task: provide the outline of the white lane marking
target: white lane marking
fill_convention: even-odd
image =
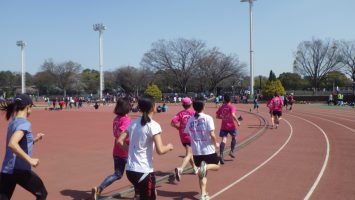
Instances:
[[[254,173],[269,162],[270,161],[278,154],[280,153],[289,142],[291,138],[293,135],[293,128],[292,126],[287,120],[283,119],[289,126],[291,130],[290,131],[289,136],[285,143],[270,157],[258,166],[248,173],[246,174],[242,177],[237,180],[224,188],[218,192],[211,196],[211,199],[216,197],[232,187],[240,182],[246,178]]]
[[[301,119],[313,125],[319,129],[322,133],[325,138],[327,146],[326,150],[326,154],[324,162],[320,172],[317,178],[312,186],[305,197],[304,196],[304,200],[306,200],[310,199],[311,196],[315,190],[319,183],[322,177],[323,176],[327,166],[329,158],[330,152],[330,147],[329,140],[324,130],[321,128],[316,124],[306,119],[293,115],[291,115],[297,118]]]
[[[350,130],[350,131],[355,133],[355,129],[353,129],[347,126],[336,122],[331,120],[326,119],[322,117],[317,116],[316,114],[312,114],[313,116],[319,118],[319,119],[327,121],[343,127],[349,130]],[[290,116],[294,116],[296,115],[292,115]],[[351,121],[353,121],[352,119]]]
[[[342,116],[343,117],[338,117],[341,115],[337,115],[333,113],[331,114],[334,118],[348,121],[355,122],[355,120],[347,119],[349,118],[345,118]],[[300,112],[298,113],[304,114],[308,114],[318,116],[323,116],[332,117],[328,114],[322,113],[308,113]]]

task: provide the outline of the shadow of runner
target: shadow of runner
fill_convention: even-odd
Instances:
[[[59,192],[64,196],[70,197],[74,200],[91,200],[91,191],[82,191],[69,189],[65,189]]]
[[[195,191],[185,192],[177,192],[169,191],[157,190],[157,192],[158,196],[172,198],[170,199],[177,200],[197,200],[199,199],[195,197],[197,194],[197,197],[199,193]]]

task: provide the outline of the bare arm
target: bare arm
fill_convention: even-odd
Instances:
[[[38,133],[36,137],[35,139],[34,137],[33,144],[37,142],[42,139],[45,134],[41,133]]]
[[[216,136],[214,132],[214,130],[212,130],[210,134],[211,136],[212,141],[216,148],[217,150],[219,148],[219,144],[217,140]]]
[[[177,123],[171,122],[171,126],[177,129],[181,128],[179,127],[181,126]]]
[[[240,122],[235,114],[236,113],[232,113],[232,114],[234,121],[236,121],[238,125],[239,126],[240,126]]]
[[[122,132],[119,137],[120,138],[116,139],[116,145],[117,143],[120,147],[122,149],[127,151],[128,150],[128,146],[125,141],[126,141],[126,139],[128,136],[127,132]]]
[[[164,145],[162,141],[161,134],[159,133],[153,136],[153,138],[154,142],[156,146],[156,152],[160,155],[162,155],[172,150],[173,150],[173,145],[169,143],[170,144]]]
[[[8,146],[11,150],[12,151],[18,156],[22,159],[26,161],[29,164],[34,167],[38,166],[39,162],[39,159],[33,158],[32,158],[25,152],[23,150],[19,145],[19,141],[24,137],[24,132],[22,131],[16,131],[12,136],[10,139]]]

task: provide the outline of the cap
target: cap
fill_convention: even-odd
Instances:
[[[184,105],[191,105],[192,103],[191,99],[188,97],[186,97],[182,99],[183,106]]]
[[[19,106],[22,107],[26,107],[28,105],[33,105],[33,101],[32,100],[27,94],[21,94],[19,95],[14,98],[14,102]]]

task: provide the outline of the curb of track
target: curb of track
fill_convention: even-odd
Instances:
[[[236,148],[236,151],[238,151],[254,141],[258,138],[265,133],[266,130],[268,125],[268,121],[262,116],[261,115],[242,110],[237,110],[240,112],[257,116],[259,118],[260,122],[260,126],[262,126],[262,127],[258,132],[239,143]],[[134,192],[134,187],[131,185],[125,188],[119,192],[115,193],[112,195],[107,197],[101,198],[99,199],[102,200],[112,200],[123,197],[130,193]],[[168,174],[156,179],[156,184],[162,183],[175,180],[175,175],[174,171],[170,172],[167,172]],[[187,172],[191,172],[193,171],[192,167],[189,167],[184,170],[185,174]],[[225,153],[231,150],[229,148],[224,151],[224,153]]]

